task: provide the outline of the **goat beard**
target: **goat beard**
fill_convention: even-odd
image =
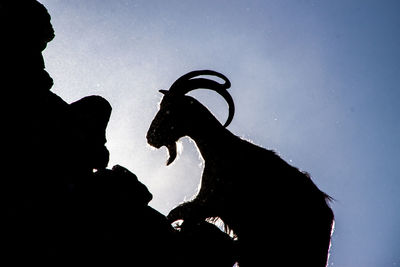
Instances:
[[[176,142],[172,143],[171,143],[167,145],[166,146],[168,150],[169,156],[169,157],[166,163],[167,166],[171,164],[176,158],[177,154],[177,147]]]

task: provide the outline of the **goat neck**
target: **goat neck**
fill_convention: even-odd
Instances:
[[[205,159],[210,159],[216,157],[221,157],[216,152],[221,150],[221,148],[226,147],[228,148],[229,145],[236,136],[217,122],[220,125],[211,126],[209,122],[201,131],[193,131],[188,135],[196,144],[204,160]]]

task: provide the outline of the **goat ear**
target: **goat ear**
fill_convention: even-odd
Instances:
[[[168,93],[168,90],[164,90],[162,89],[158,91],[163,94],[164,94],[164,95]]]

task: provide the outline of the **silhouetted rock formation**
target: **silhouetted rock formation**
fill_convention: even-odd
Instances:
[[[1,237],[3,266],[20,266],[25,263],[56,266],[65,265],[84,265],[93,266],[97,264],[144,266],[197,266],[191,262],[211,262],[206,242],[225,243],[220,232],[201,226],[192,226],[197,236],[192,237],[189,231],[178,232],[171,227],[164,216],[147,205],[153,196],[133,173],[119,165],[107,170],[109,153],[106,147],[105,131],[111,112],[111,105],[100,96],[89,96],[69,104],[50,91],[54,81],[46,71],[42,53],[46,46],[55,36],[47,9],[35,0],[10,1],[0,2],[0,20],[2,39],[0,49],[2,53],[2,77],[1,81],[3,108],[2,130],[3,134],[3,170],[1,191],[3,214]],[[204,241],[203,234],[207,234],[210,238]],[[227,254],[220,257],[225,259],[232,256]]]

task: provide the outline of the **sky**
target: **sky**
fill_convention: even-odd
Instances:
[[[196,69],[213,69],[226,75],[232,82],[231,93],[236,105],[236,114],[228,129],[237,135],[276,152],[292,165],[310,173],[317,186],[335,199],[331,204],[336,220],[328,266],[353,267],[400,266],[400,179],[399,175],[400,129],[400,33],[400,2],[393,0],[336,0],[270,0],[258,1],[216,0],[187,1],[121,0],[41,0],[51,14],[56,36],[44,52],[46,68],[55,81],[52,91],[70,103],[88,95],[100,95],[107,99],[114,109],[107,129],[107,146],[111,154],[109,168],[118,163],[134,172],[153,194],[152,207],[165,214],[180,202],[191,199],[197,192],[203,165],[193,142],[186,138],[181,139],[182,151],[178,159],[166,168],[167,152],[164,148],[156,151],[147,145],[145,136],[152,119],[156,113],[161,96],[158,89],[167,89],[181,75]],[[204,104],[224,123],[227,115],[227,106],[221,97],[212,92],[192,92]]]

